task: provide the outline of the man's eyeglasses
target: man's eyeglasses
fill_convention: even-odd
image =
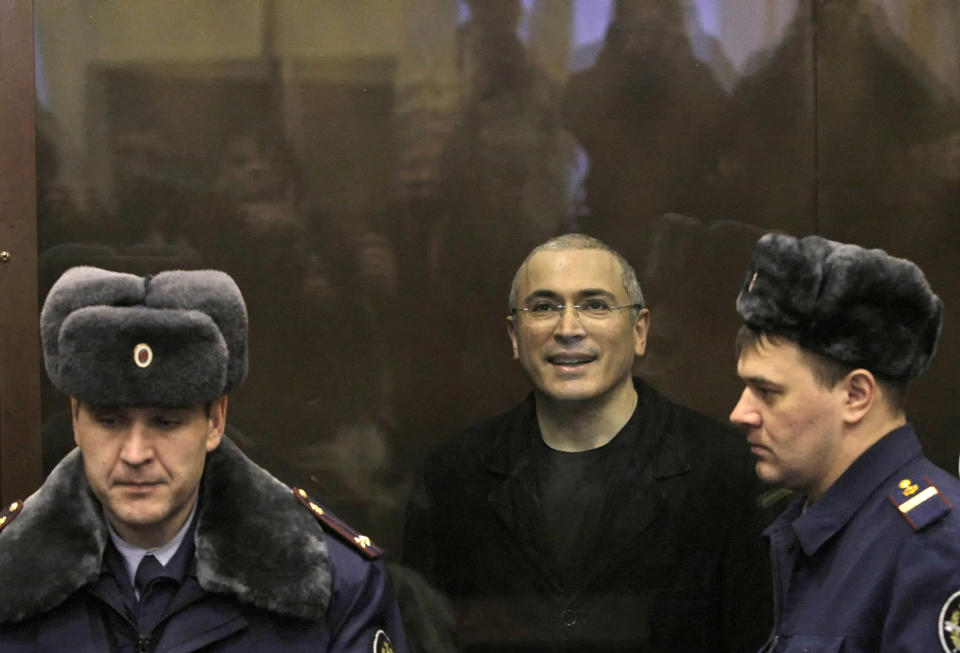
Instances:
[[[639,304],[634,304],[619,306],[611,306],[606,301],[599,299],[590,299],[578,305],[557,304],[546,301],[538,301],[526,307],[522,307],[511,309],[514,314],[522,312],[528,316],[532,322],[539,324],[556,324],[561,318],[565,309],[570,308],[574,310],[576,315],[581,322],[585,319],[598,322],[607,319],[617,311],[628,309],[642,310],[643,306]]]

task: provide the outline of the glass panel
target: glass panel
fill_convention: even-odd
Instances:
[[[955,434],[960,426],[960,416],[952,389],[960,354],[960,335],[951,325],[950,308],[960,302],[960,283],[958,213],[960,190],[960,85],[957,60],[960,14],[956,2],[906,3],[878,0],[858,3],[821,2],[819,16],[817,96],[818,133],[819,227],[824,236],[880,248],[918,263],[947,308],[943,337],[930,370],[912,384],[908,412],[923,439],[928,456],[947,469],[956,470],[957,447]]]
[[[724,421],[740,392],[731,348],[738,321],[733,305],[754,241],[768,228],[823,235],[883,247],[919,262],[948,307],[960,302],[955,221],[960,175],[958,37],[960,10],[954,2],[841,1],[453,0],[171,0],[161,3],[36,0],[40,297],[69,266],[85,264],[146,274],[170,268],[220,268],[237,279],[250,311],[250,376],[230,398],[228,418],[238,445],[285,482],[303,486],[400,561],[406,501],[425,454],[457,431],[520,402],[531,387],[511,351],[505,320],[511,278],[533,245],[573,229],[596,235],[624,254],[639,272],[653,317],[646,352],[635,373],[678,402]],[[930,373],[916,383],[910,411],[936,463],[954,469],[959,418],[947,373],[960,363],[957,331],[948,330]],[[67,401],[44,380],[44,465],[48,471],[73,445]],[[498,631],[513,605],[505,602],[493,613],[463,611]],[[652,597],[639,592],[630,609],[651,610]],[[575,611],[555,620],[576,625]]]

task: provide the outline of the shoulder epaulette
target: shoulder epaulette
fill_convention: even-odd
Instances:
[[[23,501],[15,501],[0,512],[0,531],[2,531],[8,524],[12,522],[21,511],[23,506]]]
[[[932,483],[927,476],[922,481],[914,482],[910,479],[903,479],[897,485],[897,491],[888,496],[892,503],[915,531],[919,531],[949,513],[952,507],[949,501]]]
[[[384,550],[376,545],[365,535],[360,534],[346,523],[322,507],[310,497],[306,491],[300,488],[294,487],[293,492],[299,502],[311,512],[325,528],[331,530],[369,559],[373,560],[379,558],[384,554]]]

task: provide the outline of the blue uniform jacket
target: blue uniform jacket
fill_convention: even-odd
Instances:
[[[161,628],[153,633],[139,633],[127,614],[103,556],[109,539],[101,508],[86,482],[79,450],[73,451],[51,474],[40,489],[0,525],[0,652],[70,651],[76,653],[137,650],[168,653],[257,651],[365,653],[406,652],[406,644],[392,588],[384,564],[365,551],[371,545],[361,537],[355,545],[341,523],[317,519],[322,509],[303,495],[299,496],[248,460],[227,437],[209,456],[203,478],[195,537],[195,560]]]
[[[765,531],[770,547],[774,578],[775,630],[762,652],[793,653],[931,653],[960,651],[960,512],[949,507],[960,501],[960,481],[923,458],[919,441],[910,425],[889,433],[857,459],[824,495],[804,511],[804,498],[794,503]]]

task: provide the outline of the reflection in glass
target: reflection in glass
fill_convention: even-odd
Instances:
[[[779,0],[760,3],[620,0],[409,0],[315,3],[292,0],[243,0],[224,13],[219,2],[112,3],[36,0],[38,116],[37,171],[41,294],[65,268],[82,263],[143,273],[171,268],[221,267],[236,278],[250,303],[252,370],[248,381],[231,400],[230,415],[237,440],[253,457],[289,482],[304,485],[399,559],[406,497],[424,453],[459,428],[511,406],[528,391],[504,333],[507,291],[514,271],[533,243],[574,228],[606,239],[641,269],[653,313],[649,352],[636,368],[651,384],[683,403],[725,420],[738,388],[732,365],[733,299],[752,239],[767,228],[823,235],[880,247],[918,261],[949,307],[958,292],[956,207],[960,206],[957,40],[960,9],[948,0],[906,6],[891,0],[848,2]],[[960,345],[948,327],[934,368],[916,384],[911,411],[933,461],[950,467],[957,458],[953,435],[960,425],[948,372],[956,367]],[[73,445],[65,400],[44,385],[45,469]]]

